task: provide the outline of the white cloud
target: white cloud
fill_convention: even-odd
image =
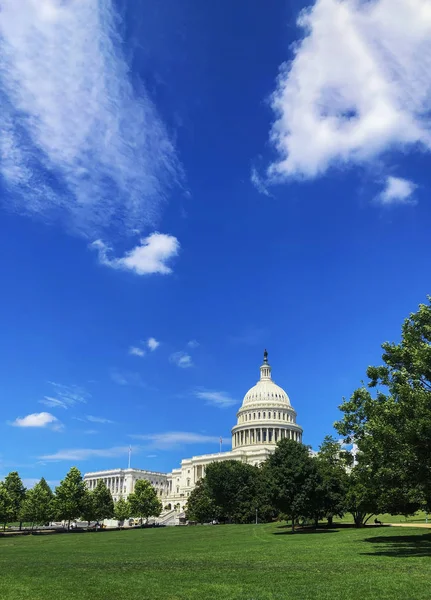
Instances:
[[[120,446],[104,449],[66,449],[57,451],[56,453],[44,455],[39,457],[40,459],[48,461],[84,461],[93,458],[112,458],[124,456],[127,456],[129,450],[129,446]],[[134,448],[135,452],[138,448]]]
[[[145,352],[144,350],[140,348],[135,346],[131,346],[129,349],[129,354],[141,357],[145,356]]]
[[[197,340],[193,339],[187,343],[187,347],[193,349],[194,349],[200,346],[199,342]]]
[[[152,448],[163,449],[169,449],[184,445],[199,444],[207,443],[212,444],[219,444],[219,436],[211,436],[197,433],[187,432],[167,432],[165,433],[138,435],[131,435],[132,438],[149,442]]]
[[[86,416],[87,421],[94,423],[105,424],[112,424],[115,423],[111,420],[103,417],[100,417],[89,415]]]
[[[150,350],[153,351],[157,349],[157,348],[160,344],[161,343],[154,338],[155,337],[150,337],[147,341],[147,345]]]
[[[207,404],[209,404],[221,408],[227,408],[232,406],[238,403],[238,402],[226,393],[221,391],[205,390],[196,390],[194,393],[197,398],[205,400]]]
[[[58,419],[53,415],[47,412],[43,412],[39,413],[33,413],[21,418],[19,416],[12,424],[13,426],[25,428],[43,428],[48,427],[54,430],[58,430],[62,428],[62,425]]]
[[[38,402],[53,408],[62,408],[66,409],[79,403],[86,403],[91,396],[85,389],[75,385],[66,385],[50,381],[49,383],[53,388],[55,396],[45,396],[44,399]]]
[[[391,176],[387,176],[384,190],[381,192],[377,198],[378,202],[383,205],[406,204],[412,204],[415,202],[412,197],[417,186],[411,181],[401,178]]]
[[[171,259],[178,255],[180,245],[177,239],[173,236],[156,232],[140,240],[140,244],[128,252],[121,258],[109,258],[112,249],[101,240],[97,240],[91,244],[91,247],[97,250],[100,263],[115,269],[128,270],[132,271],[139,275],[145,275],[157,273],[164,274],[169,274],[173,271],[166,263]]]
[[[314,177],[324,173],[331,165],[361,163],[377,156],[390,149],[411,147],[431,149],[431,132],[429,114],[431,106],[431,3],[427,0],[376,0],[372,2],[356,0],[317,0],[313,7],[301,13],[297,24],[304,30],[305,36],[295,47],[293,60],[282,67],[272,102],[276,118],[271,133],[271,139],[278,152],[278,159],[268,170],[268,179],[275,181],[295,177]]]
[[[255,168],[253,166],[251,173],[250,180],[252,184],[257,190],[260,193],[264,195],[269,197],[271,195],[270,194],[264,181]]]
[[[65,402],[57,398],[52,397],[48,396],[45,396],[44,399],[38,402],[46,406],[54,408],[62,408],[67,409],[68,407]]]
[[[0,84],[2,96],[2,108],[0,116],[0,173],[13,193],[18,211],[67,221],[69,227],[88,236],[111,226],[129,231],[153,222],[170,187],[182,178],[174,148],[161,119],[143,84],[131,79],[116,26],[118,19],[112,0],[63,1],[59,0],[2,0],[0,16]]]
[[[170,361],[174,364],[181,368],[189,368],[194,366],[193,363],[191,356],[187,353],[183,351],[179,351],[174,353],[170,355]]]

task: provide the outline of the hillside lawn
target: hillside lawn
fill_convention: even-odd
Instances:
[[[288,526],[282,524],[241,525],[178,527],[124,531],[14,536],[0,537],[0,599],[5,600],[116,600],[126,598],[130,600],[283,600],[287,599],[306,600],[429,599],[431,586],[431,533],[427,530],[411,527],[380,527],[324,529],[291,534]]]

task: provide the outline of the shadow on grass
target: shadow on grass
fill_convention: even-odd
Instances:
[[[336,533],[339,532],[335,529],[306,528],[308,527],[295,529],[295,532],[293,533],[290,526],[282,526],[277,529],[285,529],[282,531],[275,531],[272,535],[294,535],[317,534],[321,534]]]
[[[383,536],[366,538],[364,541],[372,544],[376,546],[375,551],[371,552],[361,553],[366,555],[375,556],[404,557],[418,557],[431,556],[431,534],[427,533],[420,535]]]

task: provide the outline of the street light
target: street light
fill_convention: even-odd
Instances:
[[[255,521],[256,526],[258,523],[258,510],[256,507],[255,512],[256,516]]]

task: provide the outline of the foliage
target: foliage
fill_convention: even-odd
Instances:
[[[90,522],[97,520],[96,508],[94,498],[94,494],[92,490],[86,489],[81,504],[81,512],[80,517],[83,521],[87,521],[88,526],[90,526]]]
[[[186,509],[186,516],[189,521],[196,521],[200,523],[208,522],[216,519],[220,519],[222,512],[213,499],[208,488],[206,478],[204,478],[199,480],[189,496]]]
[[[131,513],[133,516],[147,519],[151,516],[159,516],[162,510],[162,505],[157,495],[158,494],[148,480],[138,480],[135,485],[134,492],[128,496]]]
[[[0,523],[2,523],[4,529],[7,523],[13,521],[13,507],[11,498],[4,482],[0,482]]]
[[[314,517],[316,510],[316,496],[315,492],[320,481],[317,468],[316,461],[310,456],[308,447],[293,440],[283,439],[277,445],[275,451],[268,459],[265,467],[268,471],[268,480],[270,485],[273,506],[280,512],[288,516],[292,523],[292,531],[294,531],[295,523],[300,517]]]
[[[264,474],[262,470],[254,466],[234,460],[211,463],[206,469],[205,483],[206,489],[219,518],[224,521],[238,523],[250,523],[256,519],[256,509],[262,521],[268,518],[268,497],[264,483]]]
[[[341,449],[339,442],[330,436],[326,436],[319,449],[319,453],[315,458],[319,479],[315,495],[315,512],[314,516],[315,520],[326,518],[330,527],[333,521],[334,516],[342,517],[346,509],[346,497],[348,485],[348,477],[346,468],[350,462],[350,454]]]
[[[22,520],[31,522],[33,524],[45,524],[52,520],[53,516],[53,502],[54,494],[44,478],[42,478],[33,488],[28,490],[21,507],[20,514]]]
[[[108,519],[114,517],[114,504],[111,493],[110,491],[102,480],[99,480],[97,483],[96,488],[92,491],[95,514],[95,518],[98,520]]]
[[[423,305],[404,322],[400,344],[383,343],[383,365],[367,368],[368,386],[357,389],[349,400],[343,402],[340,408],[345,415],[336,425],[336,429],[349,441],[354,441],[358,447],[358,462],[366,466],[373,485],[381,490],[379,501],[380,509],[393,513],[412,514],[422,502],[431,507],[431,304]]]
[[[23,484],[19,475],[18,472],[10,472],[5,478],[4,483],[10,499],[11,504],[10,513],[10,520],[15,521],[20,520],[20,515],[21,507],[24,501],[26,493],[26,489]],[[21,527],[21,521],[20,523],[20,529]]]
[[[54,506],[54,510],[57,518],[61,520],[67,520],[70,526],[70,521],[79,518],[85,509],[85,504],[87,497],[87,489],[80,472],[76,467],[72,467],[55,491]]]
[[[131,510],[129,502],[120,496],[119,500],[115,503],[114,508],[114,515],[117,520],[122,523],[131,516]]]

